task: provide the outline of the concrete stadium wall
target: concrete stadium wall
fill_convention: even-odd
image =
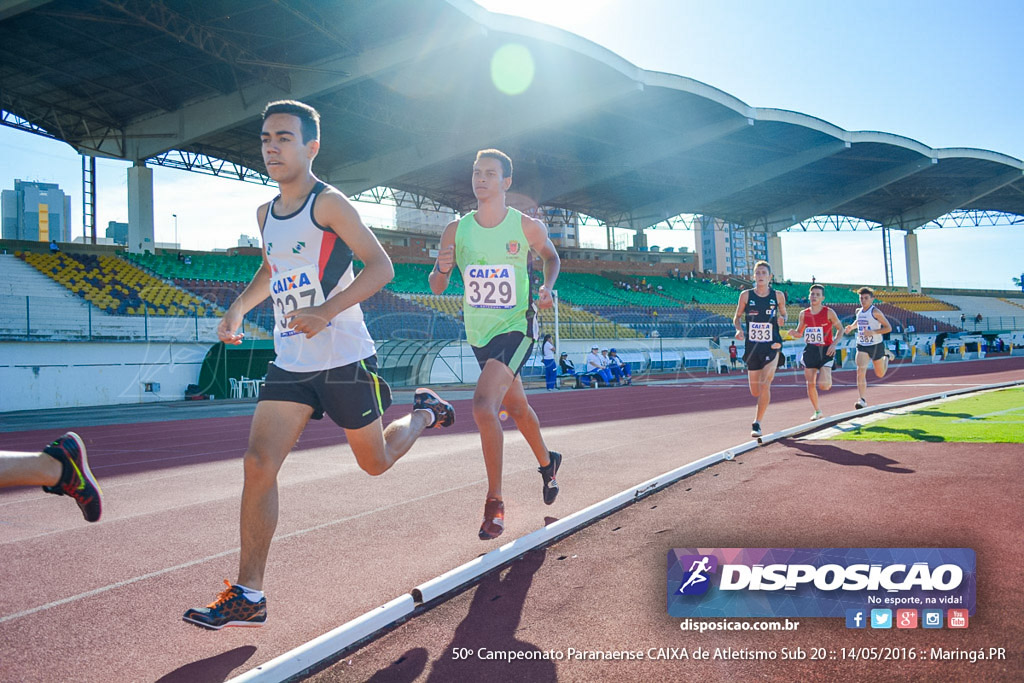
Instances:
[[[201,364],[210,345],[192,343],[0,342],[0,412],[103,405],[150,403],[183,399],[187,384],[197,383]],[[159,391],[145,392],[145,382],[160,384]]]

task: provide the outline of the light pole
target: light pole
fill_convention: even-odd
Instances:
[[[178,251],[182,250],[178,241],[178,218],[176,213],[171,215],[174,221],[175,244]]]

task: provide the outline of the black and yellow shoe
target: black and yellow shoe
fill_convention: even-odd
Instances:
[[[215,601],[205,607],[188,609],[183,616],[183,621],[205,629],[218,630],[227,627],[259,627],[265,624],[267,616],[266,597],[262,598],[257,602],[252,602],[245,597],[243,589],[225,580],[227,588],[220,593]]]
[[[438,394],[427,388],[418,388],[414,394],[414,410],[428,410],[434,415],[433,420],[427,427],[439,428],[452,426],[455,421],[455,410],[453,405],[443,400]]]
[[[55,486],[42,487],[45,492],[72,497],[78,505],[86,521],[95,522],[100,519],[102,511],[102,491],[93,476],[88,463],[86,448],[81,438],[73,432],[68,432],[44,448],[42,452],[58,460],[62,466],[62,475]]]
[[[549,505],[553,504],[559,492],[559,487],[556,476],[562,460],[562,457],[560,453],[549,451],[549,455],[550,461],[548,466],[544,467],[538,467],[538,470],[542,476],[543,484],[543,499],[545,504]]]

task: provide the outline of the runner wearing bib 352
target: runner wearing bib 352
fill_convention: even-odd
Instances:
[[[755,266],[754,273],[755,287],[741,292],[733,322],[737,339],[746,340],[743,358],[748,370],[748,383],[752,396],[757,398],[756,416],[751,429],[751,437],[762,436],[761,421],[770,402],[770,388],[780,361],[782,342],[780,327],[786,320],[786,298],[783,292],[774,290],[770,285],[772,276],[770,264],[760,260]]]
[[[488,483],[483,522],[477,536],[482,540],[494,539],[504,531],[504,505],[502,494],[503,433],[498,416],[502,403],[533,451],[542,477],[544,502],[552,505],[559,490],[556,475],[562,455],[548,450],[541,433],[537,416],[528,403],[519,373],[530,353],[537,333],[527,256],[532,248],[544,262],[544,278],[536,305],[543,308],[552,307],[551,291],[559,273],[560,261],[543,223],[506,205],[506,194],[512,182],[512,163],[508,156],[497,150],[480,150],[473,167],[473,189],[479,209],[448,225],[442,234],[437,261],[428,279],[433,293],[442,294],[448,286],[452,267],[459,267],[464,284],[463,310],[467,338],[482,370],[473,397],[474,419],[480,432]]]
[[[890,357],[882,337],[893,329],[882,312],[874,306],[874,291],[868,287],[863,287],[858,291],[861,305],[857,310],[855,320],[845,328],[846,333],[857,332],[857,353],[856,357],[859,398],[855,405],[857,409],[865,408],[868,404],[866,400],[867,372],[869,365],[873,366],[876,377],[881,378],[886,374]]]
[[[803,354],[804,373],[808,396],[814,409],[811,421],[822,418],[818,398],[818,390],[829,391],[832,385],[831,375],[837,345],[844,333],[842,325],[833,309],[823,306],[824,288],[816,284],[811,286],[808,295],[811,306],[800,311],[798,327],[794,332],[794,336],[803,338],[806,345]]]

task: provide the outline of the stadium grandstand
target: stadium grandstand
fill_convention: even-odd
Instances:
[[[646,71],[571,34],[483,11],[471,3],[426,0],[383,4],[325,32],[316,17],[283,3],[258,3],[245,13],[226,14],[199,3],[173,25],[157,25],[139,3],[91,3],[76,10],[74,39],[54,34],[52,8],[23,2],[0,22],[0,35],[21,65],[18,80],[7,85],[0,124],[67,142],[83,155],[83,232],[89,245],[64,244],[53,254],[43,242],[2,241],[3,339],[139,339],[214,344],[216,322],[261,265],[258,247],[206,253],[142,247],[154,243],[152,180],[145,167],[158,165],[266,184],[254,125],[263,102],[286,94],[329,112],[322,121],[324,138],[345,142],[321,149],[315,170],[353,198],[457,216],[474,204],[464,162],[477,150],[504,139],[516,163],[515,184],[524,208],[546,218],[563,260],[556,311],[540,311],[539,323],[575,353],[597,339],[637,344],[638,358],[658,339],[657,369],[712,367],[728,337],[743,277],[701,272],[701,256],[648,246],[645,228],[677,225],[684,213],[722,220],[763,243],[769,259],[781,266],[781,231],[817,219],[858,221],[882,229],[887,268],[878,303],[900,330],[935,336],[979,332],[992,337],[1024,328],[1018,293],[922,290],[914,229],[931,226],[951,212],[968,212],[962,219],[1024,215],[1022,163],[997,152],[964,148],[939,149],[886,133],[848,131],[802,113],[752,107],[728,94],[684,76]],[[376,231],[395,263],[395,279],[362,304],[368,327],[381,344],[383,369],[391,350],[464,345],[461,278],[456,270],[444,295],[434,296],[427,285],[438,232],[411,227]],[[491,46],[479,36],[520,41],[537,59],[533,87],[548,106],[518,109],[493,88],[478,87],[479,106],[496,114],[468,130],[454,130],[446,83],[479,83],[476,65],[491,59]],[[134,162],[127,172],[130,205],[142,207],[128,223],[128,249],[96,244],[94,155]],[[109,55],[90,48],[92,41],[104,43],[111,20],[122,32],[114,53],[132,61],[142,49],[154,63],[185,63],[221,78],[198,79],[174,70],[157,71],[144,84],[109,72]],[[587,221],[636,233],[623,250],[581,246],[578,229]],[[906,234],[907,290],[893,288],[889,231]],[[856,286],[825,282],[825,300],[848,321],[857,303]],[[268,339],[274,313],[266,301],[245,316],[247,339]],[[226,66],[222,55],[196,44],[196,34],[245,46],[247,60]],[[779,267],[777,287],[788,295],[790,322],[805,302],[809,283],[787,281]],[[421,83],[423,96],[398,92],[389,84],[400,73],[402,83]],[[34,56],[53,52],[74,68],[56,71]],[[287,43],[265,40],[268,24],[290,36]],[[564,164],[586,152],[587,174]],[[60,109],[40,102],[39,92],[49,92]],[[456,365],[438,350],[438,364]]]
[[[33,276],[32,291],[40,293],[21,302],[9,296],[5,298],[5,336],[27,336],[28,327],[20,322],[29,310],[31,330],[38,330],[44,316],[74,320],[93,316],[94,336],[108,336],[111,320],[196,318],[211,332],[219,316],[243,290],[261,264],[261,256],[251,253],[189,252],[187,260],[178,252],[131,254],[115,248],[99,254],[95,246],[78,252],[73,244],[64,251],[49,254],[44,247],[20,243],[0,260],[0,287],[16,292],[17,282]],[[714,338],[731,335],[732,318],[743,281],[728,283],[708,277],[673,277],[671,272],[638,276],[606,270],[601,262],[581,261],[562,274],[558,283],[558,336],[563,339]],[[427,284],[430,264],[396,262],[393,282],[361,305],[368,324],[377,339],[465,339],[461,318],[462,282],[457,270],[445,295],[432,295]],[[898,331],[953,333],[968,331],[996,332],[1020,328],[1024,318],[1024,301],[1004,292],[991,295],[913,293],[882,287],[876,289],[877,304]],[[825,289],[827,302],[847,323],[857,307],[856,286],[820,282]],[[810,282],[780,282],[774,286],[787,294],[791,322],[805,303]],[[274,326],[269,299],[246,315],[254,333],[265,339]],[[539,322],[543,331],[556,332],[554,311],[540,311]],[[61,330],[51,324],[54,336],[84,336],[87,331],[75,324]],[[32,298],[48,303],[32,306]],[[182,334],[196,338],[195,329]]]

